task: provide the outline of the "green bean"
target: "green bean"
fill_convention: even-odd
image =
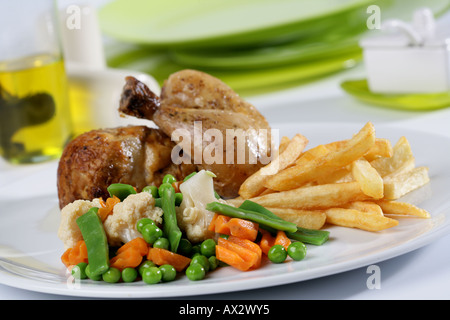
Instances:
[[[297,228],[296,224],[279,219],[276,219],[260,213],[259,212],[251,211],[240,208],[236,208],[222,203],[217,202],[213,202],[206,205],[206,209],[213,212],[217,212],[224,215],[236,218],[246,219],[258,223],[261,227],[263,226],[270,227],[279,230],[290,232],[296,232]]]
[[[77,218],[76,222],[81,232],[84,241],[85,241],[88,253],[88,259],[90,268],[90,272],[94,277],[102,274],[109,269],[109,247],[103,224],[98,215],[97,216],[98,209],[97,207],[93,207],[86,213]]]
[[[198,172],[193,172],[187,176],[183,179],[183,183],[184,182],[188,180],[196,174]]]
[[[298,226],[296,232],[287,232],[286,234],[288,238],[310,244],[317,245],[321,245],[326,242],[329,238],[329,231],[323,230],[316,230],[299,227]],[[273,218],[282,220],[282,219],[266,208],[254,202],[249,200],[245,200],[239,208],[246,210],[255,211]],[[274,233],[274,230],[269,228],[268,231]]]
[[[151,186],[147,186],[142,189],[143,192],[147,192],[153,195],[151,196],[156,199],[157,198],[159,198],[158,188],[156,186],[152,185]]]
[[[181,239],[182,233],[178,226],[176,213],[175,208],[175,189],[171,185],[167,183],[162,183],[159,189],[159,193],[161,197],[162,201],[163,217],[163,230],[169,241],[170,245],[170,251],[177,252],[178,246]]]
[[[117,197],[122,201],[129,195],[132,194],[136,194],[136,191],[131,185],[127,184],[117,183],[115,184],[111,184],[107,189],[107,190],[112,198],[115,195]]]

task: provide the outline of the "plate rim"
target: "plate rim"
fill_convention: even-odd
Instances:
[[[445,219],[443,223],[435,224],[429,229],[411,239],[389,248],[349,259],[304,270],[297,270],[290,273],[271,275],[262,282],[260,276],[248,279],[239,279],[235,282],[226,280],[215,284],[215,279],[205,280],[181,287],[174,284],[170,290],[159,291],[146,285],[137,285],[123,286],[115,284],[111,286],[107,284],[101,285],[89,285],[87,289],[73,290],[69,289],[66,283],[48,283],[14,274],[3,267],[2,261],[0,258],[0,283],[9,286],[30,291],[74,297],[109,298],[156,298],[189,297],[207,294],[216,294],[265,288],[319,278],[353,270],[365,266],[394,258],[426,246],[442,236],[450,233],[450,222],[448,218],[449,212],[441,213]],[[307,126],[311,127],[319,125],[323,126],[328,124],[349,129],[360,127],[360,123],[354,122],[284,122],[271,124],[271,126],[281,125],[286,127],[293,126]],[[450,138],[444,135],[407,128],[397,127],[395,123],[379,123],[376,128],[385,128],[399,132],[408,132],[423,133],[429,136],[438,136],[450,143]],[[163,286],[168,284],[158,284]]]

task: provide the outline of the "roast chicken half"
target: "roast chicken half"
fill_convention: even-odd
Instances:
[[[141,126],[133,126],[90,131],[76,138],[65,148],[58,167],[58,188],[60,208],[77,199],[91,200],[96,197],[107,197],[106,188],[112,183],[125,183],[133,185],[139,190],[147,185],[160,183],[164,174],[171,173],[179,180],[194,171],[203,169],[213,171],[217,176],[214,180],[216,191],[224,198],[236,197],[240,186],[246,178],[255,172],[270,159],[271,145],[270,126],[266,120],[253,105],[245,101],[219,79],[205,73],[193,70],[183,70],[171,75],[165,82],[159,97],[143,83],[132,77],[127,77],[120,101],[119,112],[124,116],[131,116],[152,121],[151,125],[156,124],[158,129]],[[173,138],[180,133],[189,135],[190,145],[180,143]],[[213,149],[208,154],[221,161],[212,161],[202,156],[205,148]],[[245,131],[243,138],[230,135],[230,130],[235,133]],[[182,157],[174,162],[174,150]],[[216,134],[213,139],[208,133],[212,132]],[[217,139],[219,132],[224,139]],[[228,137],[232,137],[230,141],[226,141]]]

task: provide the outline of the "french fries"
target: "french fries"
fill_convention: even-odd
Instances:
[[[298,134],[288,141],[283,141],[278,156],[271,162],[244,181],[240,188],[239,193],[242,197],[248,198],[256,196],[265,191],[264,182],[269,176],[273,175],[286,168],[295,162],[302,153],[308,142],[305,136]]]
[[[394,227],[399,224],[398,216],[409,216],[419,218],[429,218],[430,214],[425,210],[405,202],[397,201],[409,192],[425,185],[430,181],[427,167],[415,167],[415,160],[409,142],[405,137],[401,137],[393,147],[388,139],[376,137],[374,126],[369,121],[359,132],[349,139],[331,142],[306,149],[308,139],[298,134],[291,139],[283,137],[278,158],[247,179],[241,187],[238,198],[231,201],[235,206],[247,199],[264,206],[282,218],[304,228],[319,229],[328,224],[376,232]]]
[[[318,157],[304,165],[297,165],[287,168],[272,176],[266,179],[265,186],[269,189],[280,191],[285,191],[300,187],[311,181],[313,181],[325,176],[347,165],[360,158],[369,151],[371,147],[375,144],[375,129],[369,121],[361,130],[361,131],[335,151],[327,153],[323,157]]]

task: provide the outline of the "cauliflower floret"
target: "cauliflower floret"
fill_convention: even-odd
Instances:
[[[113,214],[109,215],[104,222],[104,226],[108,241],[111,246],[117,246],[130,241],[138,237],[142,237],[136,228],[137,221],[143,218],[149,218],[153,220],[158,224],[162,224],[162,218],[163,212],[161,208],[154,206],[155,201],[151,194],[146,192],[141,192],[141,193],[129,195],[124,201],[114,205]]]
[[[81,200],[77,200],[65,206],[61,211],[61,218],[60,225],[58,231],[58,236],[63,242],[65,250],[74,247],[78,241],[83,240],[81,232],[75,220],[80,216],[84,214],[88,211],[93,207],[101,208],[100,199],[94,199],[93,201]]]
[[[215,213],[205,209],[207,204],[216,201],[224,203],[226,202],[224,200],[216,198],[214,193],[213,174],[204,170],[202,170],[188,180],[180,185],[180,190],[183,195],[183,200],[179,207],[177,207],[177,220],[180,228],[185,232],[188,239],[192,242],[199,242],[209,238],[213,238],[215,233],[207,229],[210,224]]]

